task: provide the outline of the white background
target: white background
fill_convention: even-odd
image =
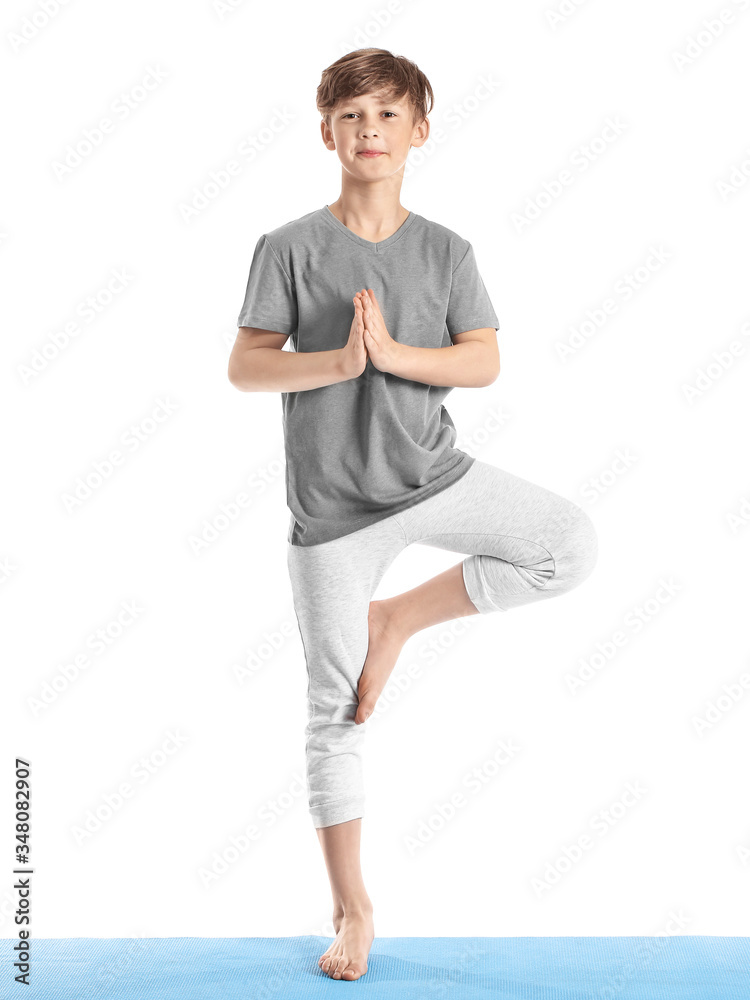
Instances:
[[[346,51],[372,43],[415,60],[434,86],[433,143],[411,152],[401,204],[469,238],[500,322],[501,375],[489,388],[454,390],[447,403],[464,450],[579,502],[592,515],[599,534],[600,560],[587,582],[558,600],[437,626],[410,639],[368,729],[363,864],[379,936],[749,934],[750,814],[747,791],[749,672],[747,629],[750,486],[747,452],[750,303],[748,288],[750,133],[746,112],[750,7],[726,3],[734,18],[679,62],[721,3],[589,0],[553,24],[550,2],[362,4],[237,4],[70,1],[28,33],[34,3],[4,5],[2,213],[2,449],[3,788],[0,935],[12,937],[13,758],[33,762],[33,932],[36,937],[332,935],[329,886],[303,789],[306,674],[288,580],[281,402],[278,394],[238,393],[225,376],[253,248],[259,235],[337,199],[341,165],[321,141],[314,95],[323,69]],[[461,555],[415,545],[395,560],[375,596],[397,594],[460,560]],[[123,459],[71,510],[65,500],[115,449]],[[75,166],[55,169],[107,116],[115,125]],[[617,309],[563,349],[608,298]],[[544,204],[545,187],[567,168],[572,182]],[[519,747],[508,765],[492,768],[501,740]],[[591,847],[566,867],[565,851],[586,833]],[[441,826],[440,806],[462,791],[464,804]],[[243,492],[251,499],[233,520],[220,517]],[[587,660],[595,666],[574,694],[569,682]],[[477,793],[463,782],[475,767],[488,779]],[[718,700],[717,720],[699,732],[697,723]],[[108,642],[98,655],[88,640],[100,628]],[[535,200],[542,206],[533,222],[516,224]],[[78,311],[90,296],[98,303],[93,320]],[[213,184],[233,159],[239,173]],[[116,625],[129,601],[139,613]],[[194,546],[214,522],[215,538]],[[106,290],[117,271],[129,279]]]

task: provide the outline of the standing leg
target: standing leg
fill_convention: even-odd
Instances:
[[[402,528],[390,517],[360,530],[316,546],[288,546],[288,564],[294,601],[308,672],[308,718],[305,751],[310,812],[322,847],[331,884],[336,939],[319,961],[320,967],[334,979],[355,979],[366,972],[368,951],[373,938],[372,907],[362,879],[359,855],[360,830],[364,807],[362,757],[365,730],[353,722],[358,703],[357,686],[369,646],[368,609],[373,594],[388,566],[405,545]]]

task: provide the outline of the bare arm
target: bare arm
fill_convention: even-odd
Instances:
[[[228,364],[228,377],[231,384],[242,391],[291,392],[317,388],[358,377],[365,368],[367,357],[363,341],[362,307],[359,292],[354,298],[355,312],[347,344],[341,349],[313,352],[294,352],[281,350],[289,335],[263,329],[240,327]]]
[[[341,381],[346,377],[340,367],[340,350],[303,353],[281,350],[289,335],[255,328],[240,327],[229,361],[228,378],[232,385],[241,391],[285,392],[311,389]]]
[[[453,345],[439,348],[424,348],[405,345],[394,341],[392,359],[388,365],[388,371],[400,377],[437,386],[466,387],[483,387],[492,384],[499,375],[500,367],[499,354],[495,328],[471,330],[455,335]]]

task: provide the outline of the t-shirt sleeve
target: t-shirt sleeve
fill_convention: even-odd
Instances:
[[[499,322],[477,266],[473,248],[470,243],[468,248],[460,262],[453,271],[446,320],[448,332],[452,336],[471,330],[489,328],[499,329]]]
[[[244,300],[237,322],[238,327],[253,327],[291,335],[297,330],[298,316],[296,294],[292,282],[264,234],[257,242],[251,263]]]

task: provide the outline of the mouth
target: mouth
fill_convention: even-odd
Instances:
[[[382,151],[372,150],[365,150],[364,151],[360,151],[356,154],[367,158],[374,158],[383,155]]]

